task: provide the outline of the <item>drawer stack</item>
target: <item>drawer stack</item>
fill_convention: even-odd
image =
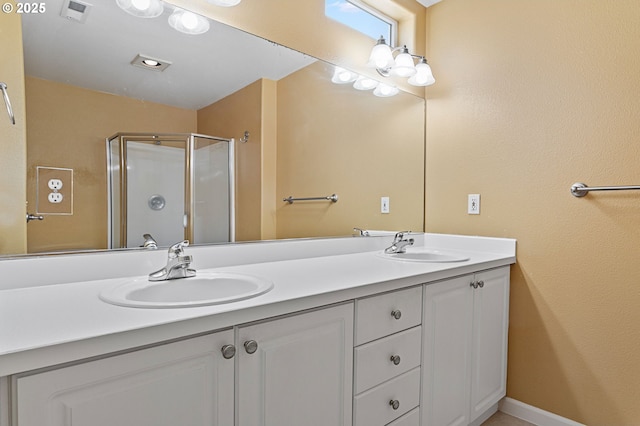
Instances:
[[[377,425],[404,426],[419,426],[421,338],[422,298],[422,286],[415,287],[357,300],[356,309],[354,362],[354,426],[373,426]]]

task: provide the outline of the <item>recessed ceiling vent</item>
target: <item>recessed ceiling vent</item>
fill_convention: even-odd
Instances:
[[[92,5],[78,0],[64,0],[60,15],[65,18],[81,23],[85,22]]]

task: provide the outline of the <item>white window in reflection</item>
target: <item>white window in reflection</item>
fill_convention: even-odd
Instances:
[[[367,5],[358,0],[325,0],[325,15],[370,37],[375,40],[382,36],[394,46],[397,30],[397,23],[394,19]]]

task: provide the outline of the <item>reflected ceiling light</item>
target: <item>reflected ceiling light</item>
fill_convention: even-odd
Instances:
[[[134,16],[145,18],[154,18],[160,16],[163,12],[163,6],[161,0],[116,0],[117,4],[121,9]]]
[[[340,67],[335,67],[334,73],[331,82],[338,84],[345,84],[353,82],[358,78],[358,74],[355,73]]]
[[[210,3],[214,5],[225,7],[230,7],[235,6],[239,4],[241,0],[206,0]]]
[[[370,90],[375,88],[379,83],[379,82],[375,80],[365,76],[359,76],[355,82],[354,81],[353,87],[358,90]]]
[[[168,22],[171,27],[183,33],[193,35],[203,34],[209,30],[210,26],[208,19],[189,11],[176,7],[172,15],[168,18]]]
[[[435,79],[425,58],[421,56],[411,54],[405,46],[393,48],[386,44],[385,38],[381,36],[372,50],[370,56],[367,66],[375,68],[380,75],[386,77],[394,75],[406,78],[409,77],[408,83],[417,86],[427,86],[435,83]],[[414,64],[414,57],[419,60],[418,65]],[[395,59],[393,54],[397,52]]]
[[[139,54],[131,61],[131,65],[145,69],[149,70],[158,71],[163,71],[172,64],[170,61],[168,61],[148,56],[148,55]]]
[[[380,97],[389,97],[394,96],[399,93],[399,89],[397,87],[393,86],[383,83],[379,83],[373,92],[374,95]]]

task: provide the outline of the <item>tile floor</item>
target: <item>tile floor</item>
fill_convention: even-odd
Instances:
[[[536,426],[533,424],[528,422],[506,414],[499,411],[482,424],[482,426]]]

